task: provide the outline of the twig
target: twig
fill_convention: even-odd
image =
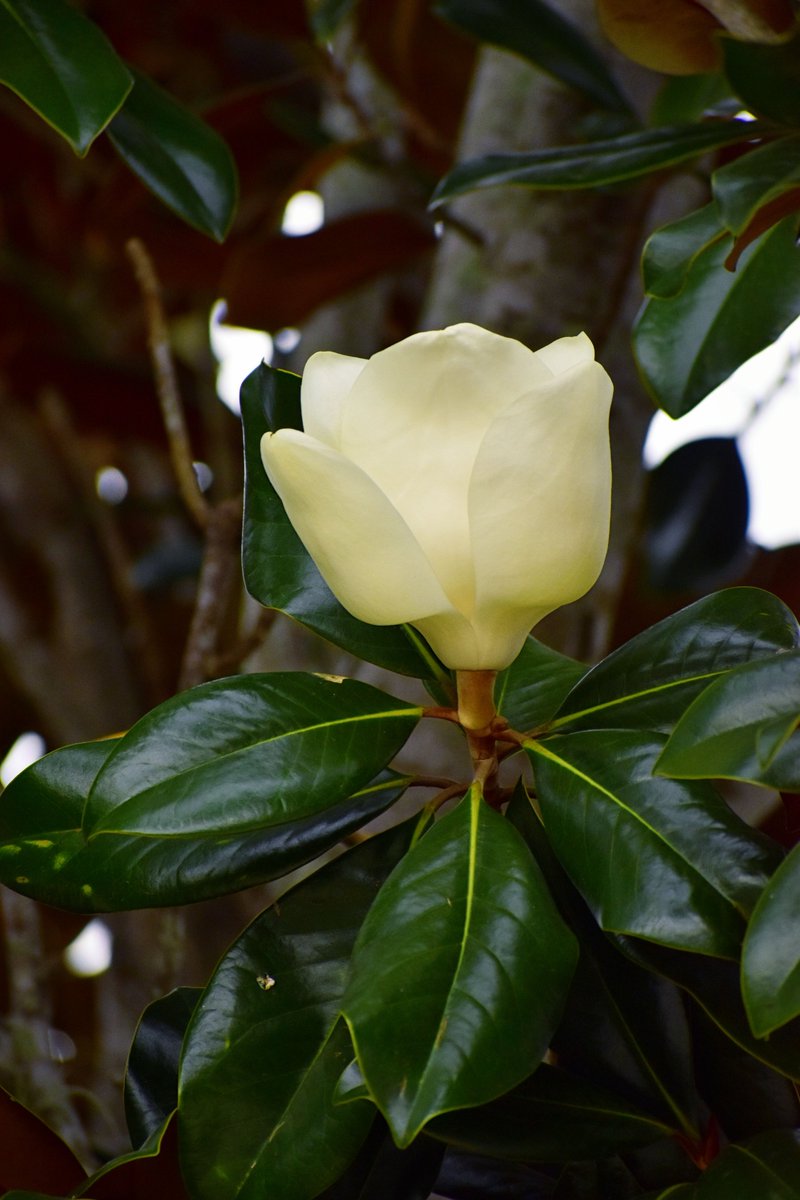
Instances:
[[[193,464],[193,458],[175,370],[161,298],[159,283],[152,260],[144,245],[139,239],[133,238],[126,243],[126,250],[132,263],[144,303],[148,330],[148,343],[155,379],[156,387],[168,440],[171,458],[181,496],[192,517],[201,528],[205,528],[209,520],[209,506],[199,487]]]
[[[179,691],[194,686],[207,678],[212,654],[216,648],[221,625],[226,616],[233,583],[238,574],[238,551],[241,523],[241,501],[237,498],[231,498],[210,509],[206,532],[205,552],[198,582],[197,595],[179,679]]]

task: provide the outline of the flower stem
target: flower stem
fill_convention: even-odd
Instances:
[[[459,720],[466,733],[473,766],[474,778],[481,783],[484,797],[492,807],[499,807],[500,799],[497,777],[498,764],[495,731],[497,716],[493,693],[496,671],[457,671],[458,713]]]
[[[456,672],[458,703],[458,715],[460,723],[467,732],[485,736],[490,733],[494,719],[497,715],[493,692],[497,672],[488,670],[460,670]]]

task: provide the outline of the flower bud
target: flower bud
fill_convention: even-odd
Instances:
[[[355,617],[377,626],[408,622],[419,630],[446,666],[461,670],[498,670],[517,656],[531,627],[554,609],[582,596],[597,579],[607,551],[611,479],[607,420],[613,386],[585,334],[560,339],[537,351],[468,323],[446,329],[416,334],[366,360],[327,352],[312,355],[305,368],[301,397],[304,432],[285,428],[263,437],[261,447],[265,467],[295,529],[335,596]]]

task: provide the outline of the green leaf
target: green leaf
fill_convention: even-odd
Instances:
[[[797,218],[788,216],[765,233],[744,251],[734,273],[723,267],[731,246],[727,240],[712,243],[698,255],[690,267],[681,293],[667,298],[651,297],[645,304],[634,327],[633,346],[643,380],[655,401],[673,418],[684,416],[749,358],[773,342],[795,318],[800,304],[800,255],[796,243]]]
[[[0,80],[15,92],[83,156],[119,109],[133,85],[131,75],[98,27],[64,0],[0,0]]]
[[[721,73],[703,73],[689,76],[672,76],[665,79],[650,110],[648,124],[652,126],[681,124],[700,120],[732,99],[731,86]]]
[[[441,1170],[445,1151],[444,1145],[429,1138],[419,1138],[407,1149],[401,1150],[396,1147],[385,1123],[377,1117],[367,1138],[346,1172],[329,1188],[322,1193],[319,1200],[427,1200],[433,1191]]]
[[[727,78],[748,110],[791,127],[800,125],[800,37],[795,36],[791,41],[775,45],[764,45],[723,36],[720,41]]]
[[[140,1018],[129,1053],[126,1070],[124,1098],[127,1127],[134,1147],[140,1147],[163,1126],[178,1104],[178,1067],[184,1034],[202,989],[194,987],[179,987],[148,1005]]]
[[[235,214],[238,188],[236,166],[227,144],[212,128],[141,73],[135,72],[133,89],[107,131],[118,153],[146,187],[188,224],[220,242],[224,240]]]
[[[781,138],[750,151],[715,171],[712,177],[712,187],[717,206],[726,226],[735,233],[740,233],[748,226],[759,209],[787,191],[800,188],[800,135]]]
[[[698,1200],[750,1200],[795,1200],[800,1194],[800,1131],[780,1129],[766,1131],[739,1145],[734,1144],[725,1147],[719,1157],[713,1161],[694,1186],[693,1196]]]
[[[198,686],[163,703],[139,721],[116,745],[91,787],[82,822],[90,837],[113,833],[178,837],[255,832],[269,824],[309,817],[368,783],[405,743],[421,713],[420,708],[395,699],[366,684],[352,680],[334,681],[311,674],[288,672],[226,678]]]
[[[735,963],[675,951],[650,943],[622,938],[617,940],[628,956],[636,962],[674,982],[692,996],[718,1028],[739,1047],[758,1061],[790,1079],[800,1081],[800,1020],[795,1020],[773,1031],[768,1038],[756,1038],[752,1032],[741,995],[739,966]]]
[[[435,10],[438,15],[480,40],[521,55],[566,84],[579,90],[602,107],[613,111],[630,113],[630,106],[618,88],[603,59],[578,27],[543,0],[437,0]]]
[[[699,1108],[692,1051],[692,1040],[683,999],[676,986],[630,961],[599,928],[556,857],[539,816],[535,812],[522,785],[515,791],[506,813],[526,840],[564,917],[580,942],[580,958],[553,1046],[559,1065],[574,1075],[625,1098],[641,1112],[692,1138],[698,1138]]]
[[[663,746],[662,737],[644,732],[620,730],[575,733],[525,745],[534,766],[537,791],[545,827],[555,852],[604,930],[631,934],[665,945],[722,957],[737,957],[743,929],[742,915],[750,913],[777,860],[771,844],[734,815],[708,784],[683,784],[653,777],[652,768]]]
[[[187,1033],[180,1083],[181,1147],[187,1183],[195,1200],[245,1200],[274,1194],[284,1200],[309,1200],[338,1178],[362,1142],[375,1115],[371,1104],[334,1105],[334,1089],[353,1051],[346,1027],[337,1019],[351,951],[360,926],[382,882],[407,849],[416,827],[413,821],[363,843],[301,883],[249,926],[225,955],[205,991]],[[231,1107],[226,1120],[220,1122],[219,1097],[227,1097]]]
[[[576,959],[575,941],[559,916],[535,864],[516,829],[484,803],[475,784],[468,797],[418,842],[384,885],[363,927],[354,952],[351,977],[343,1004],[365,1081],[400,1146],[408,1145],[430,1118],[442,1112],[487,1102],[522,1081],[539,1063],[555,1028]]]
[[[508,720],[513,729],[526,730],[547,722],[558,709],[573,686],[586,672],[587,668],[579,662],[548,647],[529,635],[519,655],[509,667],[498,675],[495,688],[495,702],[499,713]]]
[[[280,610],[321,636],[371,662],[403,674],[450,683],[450,676],[416,632],[409,627],[382,627],[365,624],[349,614],[332,595],[290,523],[281,502],[268,479],[261,460],[260,443],[264,433],[282,427],[301,428],[300,407],[300,378],[262,364],[245,379],[240,393],[245,445],[245,502],[243,540],[243,559],[245,580],[249,593],[264,606]]]
[[[800,737],[790,737],[800,722],[800,650],[792,650],[761,661],[748,663],[718,679],[693,701],[676,726],[657,764],[658,774],[680,778],[732,778],[789,791],[800,791]]]
[[[125,739],[65,748],[47,756],[15,778],[0,798],[0,882],[48,903],[80,911],[101,911],[185,903],[237,890],[287,873],[313,858],[392,805],[405,782],[391,773],[373,782],[363,778],[373,764],[390,759],[408,735],[420,711],[358,682],[334,683],[314,676],[277,674],[216,681],[165,703],[134,726]],[[86,804],[99,831],[81,824]]]
[[[678,294],[686,283],[689,271],[700,253],[726,232],[717,205],[713,202],[672,223],[654,231],[645,244],[642,259],[643,282],[645,293],[649,296],[667,298]]]
[[[588,672],[572,689],[551,725],[551,730],[585,728],[646,728],[669,731],[693,699],[717,677],[750,661],[769,659],[780,651],[795,649],[800,643],[800,628],[790,609],[770,593],[754,588],[732,588],[707,596],[637,635]]]
[[[451,1146],[471,1153],[530,1162],[566,1162],[612,1156],[672,1135],[674,1130],[611,1092],[545,1063],[538,1067],[532,1076],[510,1092],[489,1104],[436,1117],[426,1128],[426,1133],[445,1141]]]
[[[758,137],[765,131],[754,122],[734,121],[717,121],[646,130],[583,144],[515,154],[497,154],[459,164],[438,184],[429,206],[435,207],[465,193],[481,188],[512,184],[523,185],[540,189],[578,189],[605,186],[669,168],[713,149]]]
[[[751,1137],[766,1129],[800,1127],[800,1099],[792,1082],[733,1043],[698,1006],[693,1005],[692,1022],[698,1085],[708,1109],[713,1112],[729,1140],[736,1141]]]
[[[798,941],[798,914],[800,910],[800,844],[795,847],[770,880],[753,912],[744,943],[742,959],[742,994],[752,1030],[756,1037],[768,1037],[775,1029],[800,1016],[800,945]]]

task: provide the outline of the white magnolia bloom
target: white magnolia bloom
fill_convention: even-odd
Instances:
[[[285,428],[263,437],[261,448],[265,468],[296,530],[335,596],[357,618],[379,626],[408,622],[418,629],[447,666],[461,670],[501,670],[517,656],[531,627],[554,609],[583,595],[597,579],[607,551],[611,483],[608,424],[612,385],[585,334],[562,338],[534,353],[517,341],[461,323],[443,330],[416,334],[366,360],[328,352],[315,353],[306,364],[301,395],[304,432]]]

